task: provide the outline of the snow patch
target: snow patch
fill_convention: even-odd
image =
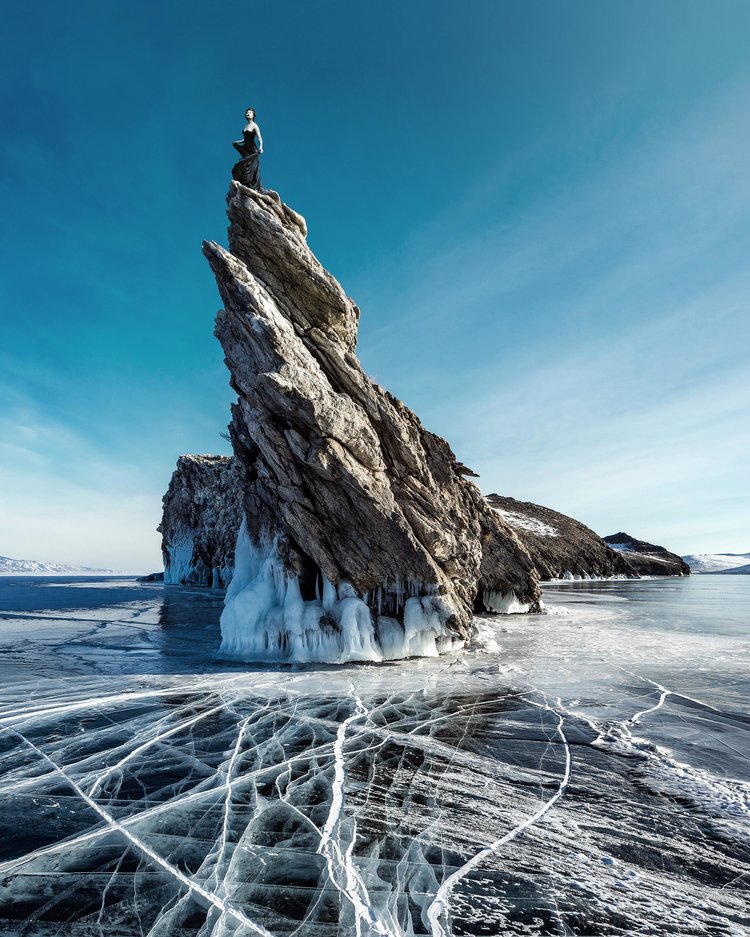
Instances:
[[[15,576],[79,575],[93,576],[114,574],[115,570],[84,567],[67,564],[49,563],[33,560],[20,560],[0,555],[0,575]]]
[[[671,565],[670,559],[662,554],[643,552],[635,548],[631,544],[625,543],[607,543],[608,546],[621,553],[626,553],[640,556],[653,562],[660,563],[668,567]]]
[[[542,521],[519,512],[516,512],[501,508],[495,507],[494,509],[506,522],[511,527],[529,532],[537,536],[546,537],[558,537],[560,533],[558,529]]]

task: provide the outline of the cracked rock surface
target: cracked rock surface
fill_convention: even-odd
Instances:
[[[534,561],[511,527],[487,503],[445,440],[429,432],[405,405],[366,376],[355,354],[359,310],[335,279],[320,264],[307,246],[305,222],[272,192],[258,192],[233,181],[228,196],[229,250],[209,240],[202,248],[215,275],[224,306],[217,316],[216,329],[239,401],[233,407],[230,431],[236,457],[249,538],[257,545],[272,538],[284,569],[299,580],[303,599],[314,599],[320,574],[333,585],[350,584],[375,614],[402,620],[404,595],[436,597],[449,632],[466,637],[476,602],[505,596],[528,608],[538,607],[539,591]]]

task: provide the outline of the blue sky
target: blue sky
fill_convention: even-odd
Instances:
[[[231,391],[212,327],[219,296],[199,248],[203,237],[225,242],[224,200],[245,106],[255,105],[264,138],[263,180],[308,219],[311,247],[362,308],[359,352],[366,370],[403,399],[479,473],[481,487],[569,512],[603,534],[622,529],[681,552],[750,551],[749,481],[750,112],[750,4],[742,2],[506,2],[502,0],[242,3],[44,2],[6,9],[0,51],[2,79],[0,311],[0,554],[136,570],[159,568],[160,499],[180,452],[223,452]]]

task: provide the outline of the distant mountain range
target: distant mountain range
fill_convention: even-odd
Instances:
[[[718,554],[699,554],[683,556],[683,560],[689,565],[693,574],[750,574],[750,553],[741,554],[725,553]]]
[[[106,575],[113,574],[115,570],[83,567],[66,564],[45,563],[33,560],[21,560],[8,557],[0,556],[0,575]]]

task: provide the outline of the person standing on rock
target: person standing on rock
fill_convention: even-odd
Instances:
[[[256,113],[254,108],[250,107],[245,111],[246,124],[244,128],[242,141],[233,141],[233,146],[240,154],[242,159],[233,166],[232,175],[235,181],[262,192],[259,155],[263,153],[263,144],[260,130],[255,120]]]

